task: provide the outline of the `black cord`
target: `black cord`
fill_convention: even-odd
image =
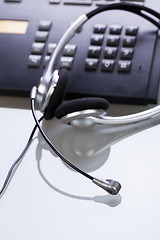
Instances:
[[[31,97],[31,108],[34,119],[39,130],[42,136],[47,143],[56,154],[57,156],[61,158],[61,160],[71,167],[72,168],[78,172],[91,180],[95,179],[93,178],[95,177],[93,177],[80,169],[73,164],[67,159],[66,159],[64,155],[62,155],[59,151],[52,143],[46,135],[41,126],[36,116],[35,111],[34,105],[35,103],[35,99]]]
[[[35,125],[31,133],[27,143],[23,150],[19,156],[14,162],[10,168],[4,182],[2,187],[0,191],[0,198],[6,189],[13,175],[15,168],[18,167],[18,163],[20,163],[20,161],[24,155],[31,144],[34,134],[37,128],[37,125]],[[43,118],[43,116],[37,121],[41,122]]]
[[[159,22],[160,18],[160,14],[152,9],[149,8],[145,6],[137,5],[139,4],[123,3],[112,3],[114,4],[110,4],[103,6],[101,6],[95,9],[90,12],[89,11],[86,15],[88,18],[89,19],[95,15],[100,13],[104,11],[111,10],[122,10],[131,12],[143,17],[144,18],[151,22],[156,26],[159,28],[160,28],[160,24]],[[149,14],[157,18],[157,21],[150,17],[148,14]],[[146,12],[147,14],[144,13]]]

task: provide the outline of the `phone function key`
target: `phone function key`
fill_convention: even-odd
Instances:
[[[118,72],[127,73],[129,73],[131,68],[131,61],[119,61],[118,64]]]
[[[35,41],[40,42],[46,42],[49,34],[48,31],[37,31],[35,35]]]
[[[29,55],[28,62],[28,66],[31,67],[39,67],[40,66],[41,56],[39,55]]]
[[[31,50],[32,54],[43,54],[44,48],[45,48],[45,44],[44,43],[34,42],[32,45],[32,49]]]
[[[63,56],[69,56],[73,57],[75,55],[77,47],[75,44],[68,44],[64,47]]]
[[[60,62],[60,68],[65,68],[69,70],[71,70],[73,63],[73,57],[61,57]]]
[[[56,43],[49,43],[48,45],[47,52],[48,56],[49,55],[53,53],[57,45]]]
[[[39,23],[39,30],[45,31],[49,31],[51,27],[52,23],[50,20],[41,20]]]

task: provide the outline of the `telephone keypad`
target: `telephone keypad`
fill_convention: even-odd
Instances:
[[[85,70],[90,71],[98,69],[98,64],[101,63],[101,71],[106,72],[113,72],[114,70],[120,73],[129,73],[131,69],[132,61],[134,53],[134,49],[136,45],[136,40],[138,32],[138,27],[133,25],[127,26],[118,25],[114,24],[107,26],[103,24],[95,24],[93,28],[93,33],[94,33],[91,37],[91,41],[88,50],[87,58],[85,64]],[[100,62],[99,60],[102,55],[102,59]],[[101,34],[103,28],[103,34]],[[108,33],[106,32],[108,28]],[[98,40],[101,39],[101,43],[100,40]]]

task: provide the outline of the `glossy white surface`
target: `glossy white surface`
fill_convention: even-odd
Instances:
[[[132,133],[132,131],[118,128],[118,132],[112,129],[108,130],[107,129],[97,128],[87,131],[80,131],[64,125],[55,120],[43,123],[44,128],[53,142],[67,157],[91,174],[105,179],[110,178],[117,180],[121,183],[122,187],[119,195],[115,196],[111,196],[84,177],[65,166],[58,157],[55,156],[37,133],[33,142],[29,150],[26,154],[12,179],[10,184],[5,193],[0,200],[0,237],[4,240],[45,240],[51,240],[55,239],[62,240],[66,239],[75,240],[101,239],[118,240],[143,240],[160,239],[159,225],[160,219],[160,193],[159,188],[160,177],[159,144],[160,126],[156,124],[160,121],[156,119],[148,124],[156,126],[131,136],[117,143],[109,148],[110,143],[117,140],[117,136],[124,137],[124,133]],[[34,124],[30,110],[26,109],[24,110],[15,108],[4,108],[2,102],[6,98],[1,98],[0,119],[0,130],[1,136],[0,141],[1,149],[0,172],[0,186],[1,186],[8,170],[13,161],[17,158],[26,142]]]

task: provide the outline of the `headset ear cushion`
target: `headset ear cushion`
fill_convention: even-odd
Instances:
[[[67,114],[79,111],[81,111],[89,109],[98,109],[107,110],[109,106],[109,104],[107,100],[103,98],[100,98],[92,97],[90,98],[86,98],[76,99],[65,103],[61,105],[56,109],[55,113],[55,117],[59,119],[67,115]]]
[[[44,118],[47,120],[49,120],[53,118],[54,117],[56,108],[61,104],[64,99],[67,87],[68,79],[68,74],[66,69],[61,69],[59,73],[59,79],[52,95],[49,101],[49,103],[44,113]]]

